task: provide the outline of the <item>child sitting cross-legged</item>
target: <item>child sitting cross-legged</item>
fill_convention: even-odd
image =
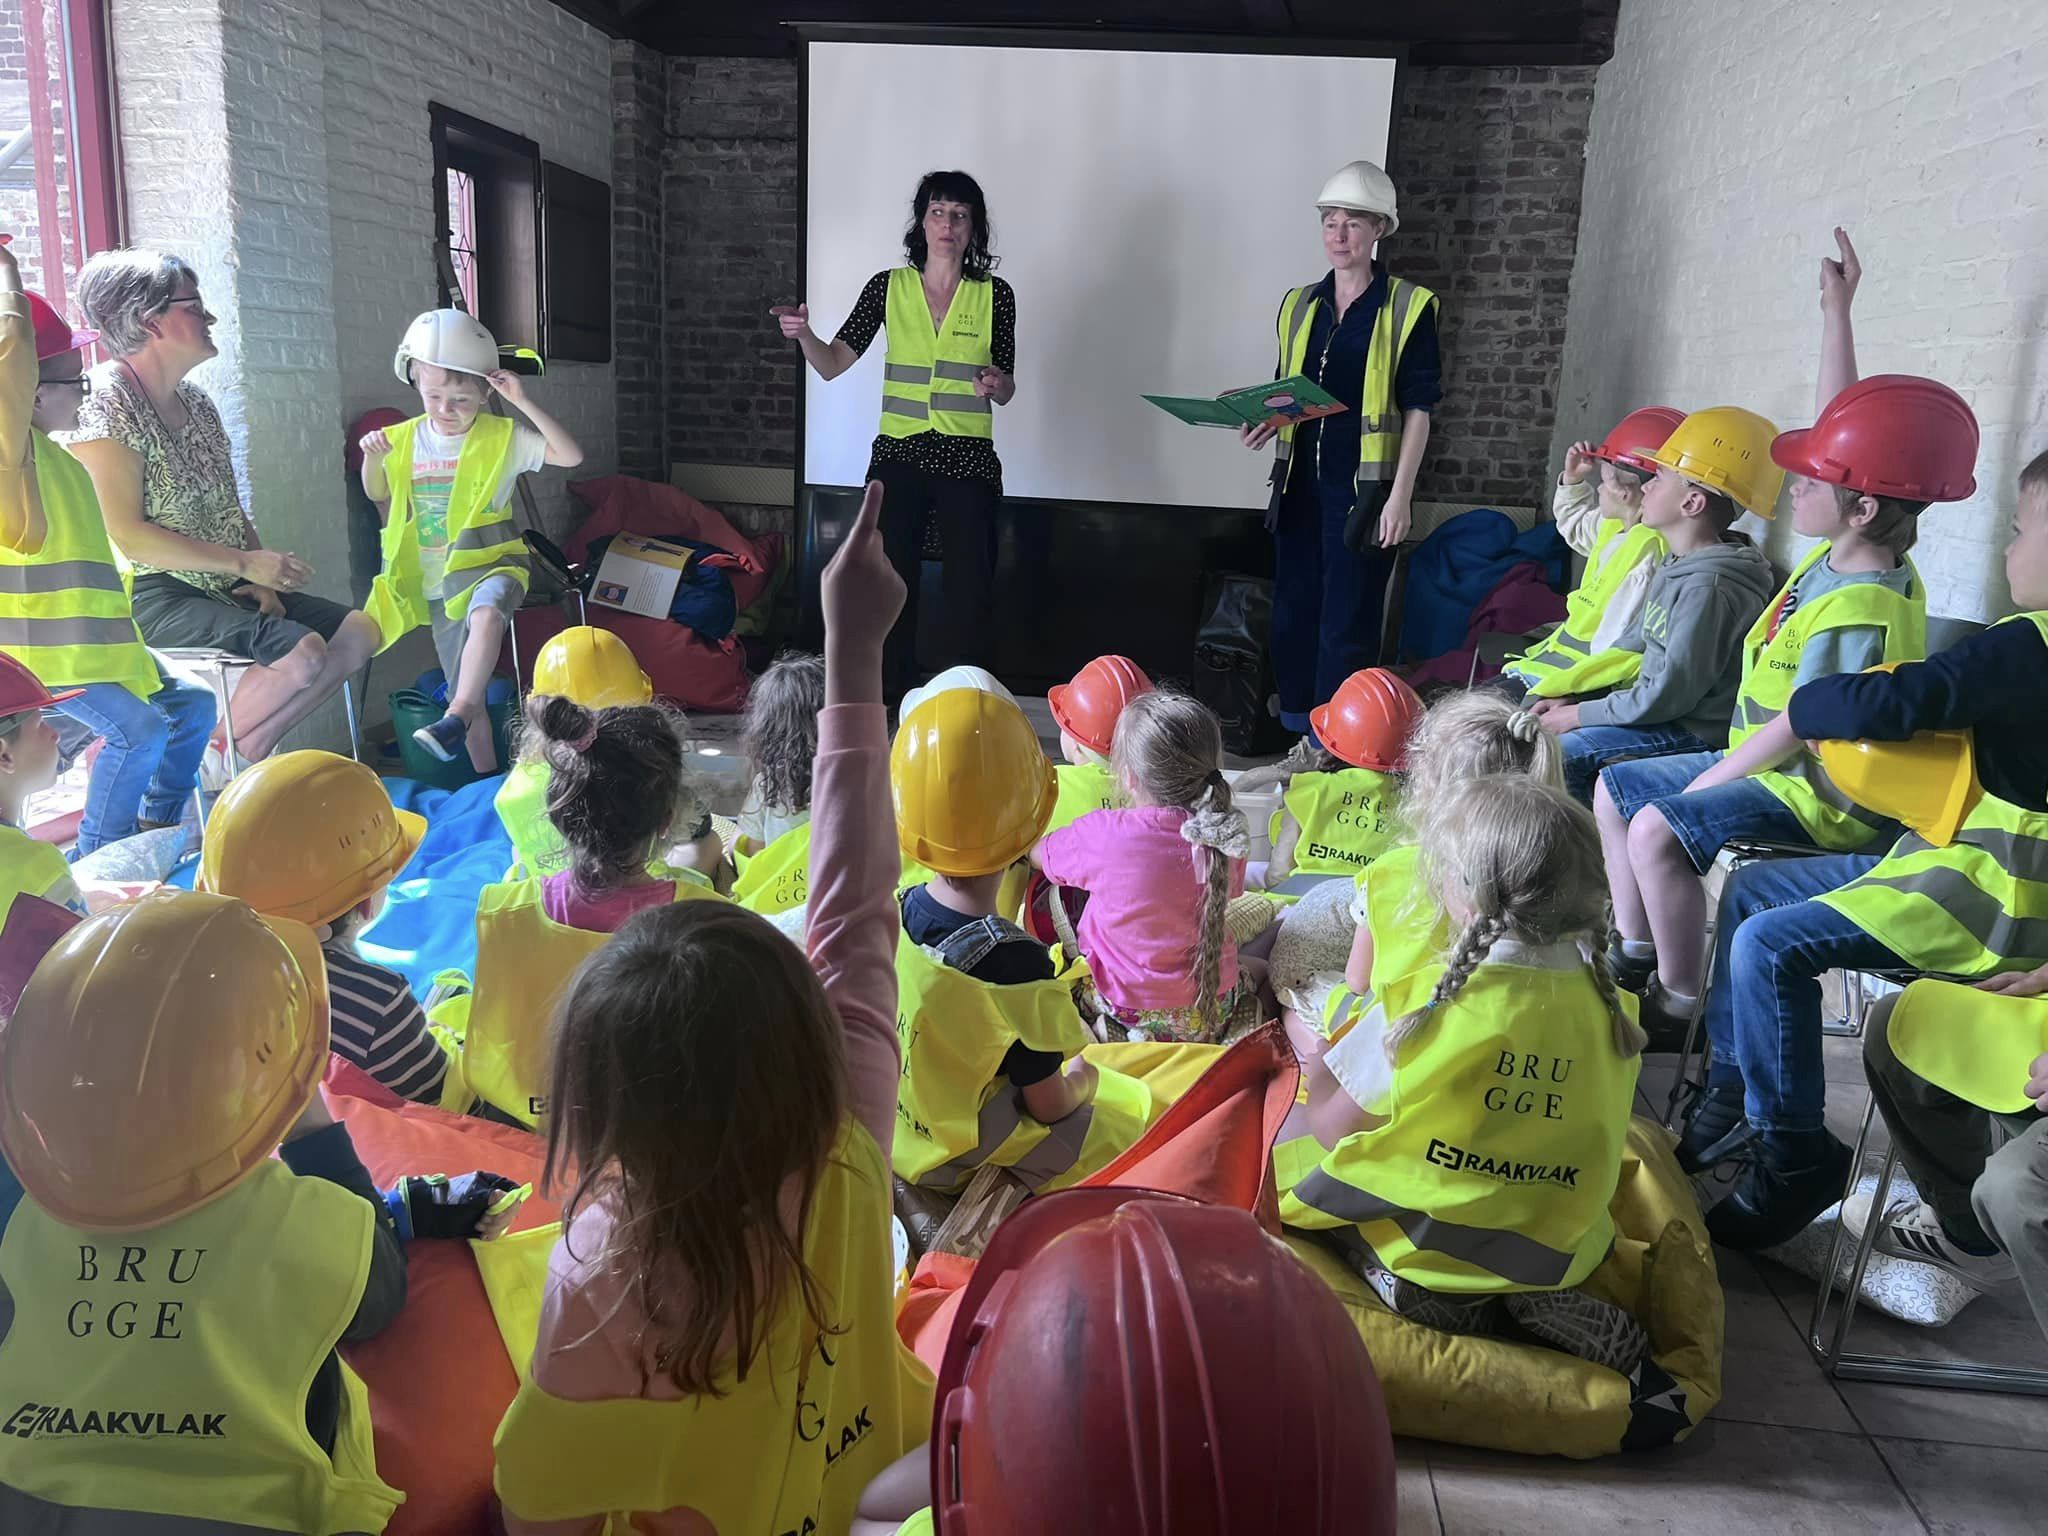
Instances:
[[[1574,1289],[1606,1258],[1615,1231],[1607,1209],[1618,1182],[1644,1038],[1607,974],[1603,953],[1606,912],[1598,843],[1589,815],[1557,791],[1520,777],[1471,779],[1433,805],[1420,834],[1422,874],[1456,933],[1432,994],[1385,1029],[1353,1028],[1311,1071],[1306,1135],[1276,1148],[1283,1222],[1330,1235],[1393,1311],[1452,1332],[1495,1332],[1507,1322],[1538,1339],[1627,1374],[1645,1348],[1643,1329],[1623,1311]],[[1532,1170],[1510,1181],[1498,1169]]]
[[[933,1382],[893,1328],[890,1154],[898,1129],[897,945],[900,860],[890,804],[881,650],[905,593],[883,550],[876,485],[823,579],[827,696],[818,723],[808,955],[763,918],[730,902],[694,901],[644,910],[578,972],[554,1027],[548,1180],[573,1180],[550,1264],[531,1369],[496,1435],[496,1486],[509,1536],[630,1529],[648,1536],[848,1530],[865,1483],[926,1434]]]
[[[1133,1040],[1214,1041],[1222,1038],[1248,989],[1239,978],[1235,943],[1225,926],[1225,908],[1242,890],[1251,833],[1223,775],[1221,727],[1214,713],[1188,695],[1156,691],[1131,701],[1117,723],[1112,759],[1128,808],[1094,811],[1037,844],[1031,860],[1053,885],[1086,891],[1089,898],[1075,929],[1101,1016],[1114,1032]]]

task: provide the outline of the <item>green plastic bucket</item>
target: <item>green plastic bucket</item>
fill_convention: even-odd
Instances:
[[[466,749],[459,760],[443,763],[412,738],[414,732],[438,721],[446,710],[418,689],[406,688],[392,692],[387,698],[405,776],[431,787],[453,790],[483,777],[470,762]],[[500,771],[511,762],[509,738],[512,718],[517,705],[516,699],[509,699],[487,705]]]

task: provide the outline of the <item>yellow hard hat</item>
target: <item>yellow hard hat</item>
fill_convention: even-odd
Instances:
[[[1720,406],[1689,413],[1658,449],[1644,453],[1641,457],[1667,468],[1695,484],[1728,497],[1739,506],[1767,519],[1772,518],[1786,472],[1772,461],[1770,450],[1779,429],[1763,416],[1738,407]]]
[[[546,642],[534,662],[532,692],[564,696],[587,709],[647,704],[653,696],[652,684],[625,642],[612,632],[587,625],[567,628]]]
[[[1975,768],[1973,738],[1969,731],[1921,732],[1906,741],[1822,741],[1817,745],[1821,766],[1839,790],[1860,806],[1903,823],[1935,846],[1948,846],[1982,794]],[[1889,672],[1898,663],[1886,662],[1867,670]]]
[[[325,1069],[329,1042],[329,1003],[324,961],[310,928],[258,914],[232,897],[164,889],[88,917],[62,937],[41,961],[11,1019],[0,1025],[0,1148],[31,1199],[63,1224],[97,1230],[132,1230],[162,1225],[223,1195],[268,1158],[306,1108]]]
[[[2025,1092],[2031,1063],[2048,1050],[2048,997],[2010,997],[1951,982],[1925,978],[1909,985],[1893,1006],[1886,1026],[1888,1042],[1898,1062],[1919,1078],[1970,1103],[1999,1114],[2023,1114],[2033,1107]]]
[[[390,883],[415,853],[427,827],[422,817],[394,807],[381,780],[366,766],[325,751],[301,750],[272,756],[242,771],[220,796],[206,827],[196,889],[236,897],[262,914],[312,925],[330,923]]]
[[[892,795],[901,850],[911,859],[945,876],[970,878],[1002,871],[1027,852],[1042,834],[1053,813],[1058,793],[1055,773],[1023,711],[1006,697],[973,689],[953,689],[929,697],[904,718],[890,751]]]

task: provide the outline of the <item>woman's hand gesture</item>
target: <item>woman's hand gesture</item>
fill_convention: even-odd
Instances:
[[[770,314],[777,319],[782,336],[789,340],[803,340],[810,332],[808,304],[800,302],[795,305],[781,305],[771,308]]]

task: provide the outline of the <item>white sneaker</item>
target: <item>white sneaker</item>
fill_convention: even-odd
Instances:
[[[2017,1283],[2017,1267],[2003,1251],[1981,1256],[1959,1249],[1944,1231],[1933,1207],[1925,1201],[1911,1196],[1893,1201],[1887,1209],[1873,1250],[1897,1258],[1927,1264],[1946,1271],[1983,1292]],[[1850,1235],[1860,1241],[1869,1218],[1871,1194],[1861,1192],[1850,1197],[1842,1206],[1841,1219]]]

